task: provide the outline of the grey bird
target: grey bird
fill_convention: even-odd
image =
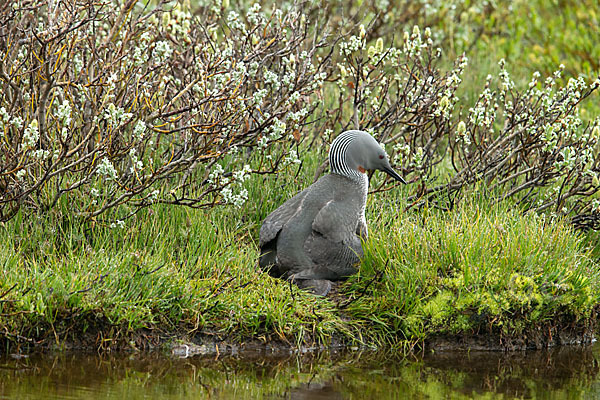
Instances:
[[[363,255],[361,239],[366,240],[368,233],[365,212],[368,184],[367,170],[382,170],[402,183],[406,183],[402,177],[392,169],[385,151],[371,135],[364,131],[350,130],[342,133],[332,142],[329,154],[331,173],[322,177],[316,182],[287,201],[265,218],[260,230],[259,245],[261,250],[259,266],[273,276],[286,278],[318,295],[326,295],[332,286],[330,281],[344,279],[355,273]]]

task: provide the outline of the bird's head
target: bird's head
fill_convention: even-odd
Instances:
[[[398,173],[394,171],[389,162],[388,155],[382,146],[367,132],[355,130],[342,132],[333,142],[330,149],[329,158],[333,173],[348,176],[358,173],[364,173],[368,170],[380,170],[385,172],[396,180],[406,184],[406,182]]]

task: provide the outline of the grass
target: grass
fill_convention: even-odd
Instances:
[[[538,215],[523,215],[505,205],[489,205],[481,195],[460,204],[459,209],[449,213],[425,209],[418,213],[406,213],[395,216],[383,212],[371,228],[372,236],[366,244],[365,257],[359,274],[350,279],[349,293],[359,298],[348,309],[349,314],[369,326],[369,332],[376,341],[383,339],[387,345],[400,344],[404,341],[425,341],[436,335],[451,335],[468,336],[480,333],[513,338],[528,333],[541,326],[556,327],[566,321],[584,327],[592,325],[593,311],[600,301],[598,264],[585,247],[585,240],[560,221],[550,221]]]
[[[34,221],[18,218],[2,229],[2,255],[0,261],[3,279],[0,285],[0,293],[6,292],[2,299],[0,329],[13,337],[17,335],[38,340],[48,336],[60,343],[70,335],[83,333],[92,325],[100,325],[102,330],[112,331],[115,338],[133,333],[142,328],[193,333],[198,330],[237,338],[262,336],[287,341],[318,340],[344,329],[331,304],[323,299],[316,299],[258,271],[256,267],[257,250],[249,238],[250,225],[234,220],[228,212],[217,211],[209,213],[180,208],[158,207],[140,213],[122,229],[98,226],[91,228],[64,221],[64,228],[54,220]]]

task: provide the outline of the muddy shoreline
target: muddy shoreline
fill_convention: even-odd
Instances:
[[[597,315],[595,311],[588,320],[576,320],[566,317],[558,317],[532,327],[519,334],[507,335],[498,326],[486,324],[477,331],[454,335],[433,333],[423,341],[415,341],[400,348],[384,347],[369,343],[367,335],[360,342],[340,333],[331,335],[326,344],[307,334],[301,339],[292,337],[284,339],[272,333],[265,332],[261,336],[249,337],[206,329],[200,330],[183,323],[178,326],[167,329],[156,326],[131,330],[125,326],[112,324],[104,317],[93,317],[81,322],[68,324],[66,319],[54,325],[38,325],[38,337],[29,338],[0,331],[0,356],[7,354],[26,354],[30,352],[61,351],[93,351],[97,352],[128,351],[138,352],[151,351],[161,351],[176,357],[187,357],[196,356],[217,357],[222,355],[269,356],[284,356],[292,354],[308,354],[331,350],[368,350],[392,355],[446,351],[486,351],[503,352],[550,349],[562,346],[589,345],[596,341]],[[332,298],[338,301],[345,298],[334,288]]]
[[[387,352],[393,352],[392,349],[380,348],[373,346],[358,346],[342,336],[332,337],[327,345],[309,341],[299,346],[276,338],[251,338],[239,339],[208,332],[189,335],[183,332],[165,332],[154,329],[143,329],[136,332],[107,339],[103,331],[92,331],[76,334],[72,332],[61,337],[49,334],[38,340],[3,337],[0,342],[10,341],[10,345],[4,344],[2,348],[11,349],[10,354],[27,354],[31,352],[60,351],[104,352],[123,351],[143,352],[148,351],[161,351],[176,357],[186,358],[194,356],[207,357],[232,356],[257,357],[272,357],[312,353],[335,350],[363,350]],[[413,346],[412,352],[469,351],[486,351],[503,352],[547,349],[561,346],[590,345],[596,341],[594,329],[574,328],[561,328],[545,326],[521,335],[512,337],[486,333],[467,335],[438,335]]]

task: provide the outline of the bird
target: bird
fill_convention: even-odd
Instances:
[[[259,267],[272,276],[289,280],[316,295],[326,296],[331,288],[331,281],[343,280],[355,273],[363,255],[362,241],[367,239],[368,233],[365,211],[369,181],[367,171],[378,170],[385,172],[396,180],[406,184],[405,180],[391,167],[385,150],[369,133],[359,130],[348,130],[337,136],[332,142],[328,156],[331,171],[281,205],[264,219],[259,232]]]

